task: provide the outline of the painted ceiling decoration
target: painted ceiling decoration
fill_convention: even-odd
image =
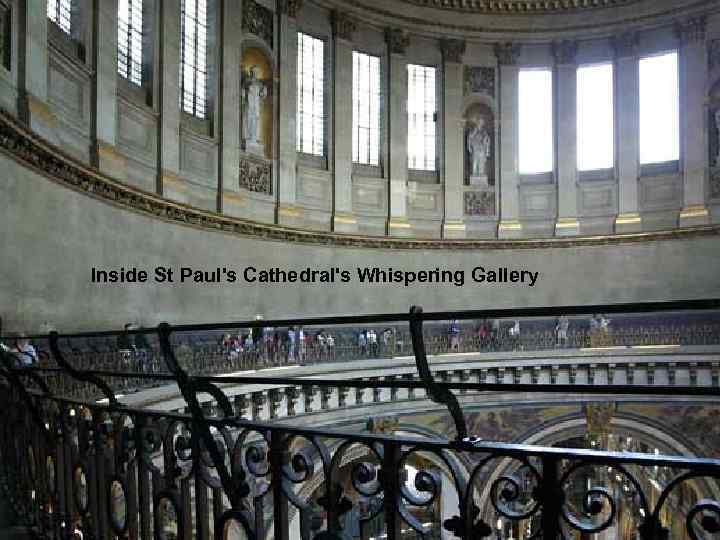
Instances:
[[[576,10],[625,6],[636,2],[639,0],[401,0],[406,3],[424,7],[429,7],[466,12],[495,13],[516,13],[520,14],[533,13],[563,12]]]

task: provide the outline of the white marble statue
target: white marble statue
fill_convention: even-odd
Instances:
[[[260,140],[260,119],[262,102],[267,95],[267,90],[264,82],[258,78],[258,70],[257,66],[252,66],[248,72],[245,83],[245,120],[244,124],[245,130],[245,140],[247,148],[262,148],[262,143]]]
[[[478,116],[475,121],[473,127],[468,131],[467,140],[467,150],[469,154],[471,166],[470,176],[479,178],[486,177],[486,162],[490,155],[491,143],[490,136],[485,128],[484,119]]]

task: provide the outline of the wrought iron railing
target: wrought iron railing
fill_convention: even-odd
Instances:
[[[82,400],[54,393],[41,369],[19,369],[10,355],[2,353],[1,373],[7,383],[0,394],[2,404],[0,456],[4,485],[18,514],[41,535],[54,538],[276,538],[385,538],[436,537],[441,528],[461,538],[507,537],[509,523],[520,538],[571,538],[579,532],[591,534],[615,527],[621,508],[632,513],[633,534],[643,539],[716,537],[720,532],[720,459],[532,446],[479,440],[470,433],[455,393],[506,390],[508,385],[496,382],[436,382],[428,365],[422,331],[423,321],[502,316],[536,316],[541,311],[565,314],[718,309],[718,300],[686,303],[425,314],[414,308],[410,314],[183,326],[134,331],[157,341],[166,369],[160,374],[134,373],[134,377],[176,383],[186,405],[186,414],[128,407],[107,381],[113,374],[78,370],[65,359],[63,344],[73,340],[117,334],[99,333],[48,337],[55,373],[95,387],[104,400]],[[189,331],[309,324],[405,322],[409,325],[419,377],[380,381],[358,380],[286,379],[275,377],[216,378],[187,373],[176,347],[178,334]],[[240,417],[220,385],[224,383],[272,385],[414,390],[447,407],[457,432],[452,440],[297,426],[287,422],[255,421]],[[623,394],[720,396],[719,387],[539,384],[519,384],[512,387],[521,392],[595,393],[604,396]],[[434,509],[447,496],[456,501],[456,512],[439,524]],[[681,526],[668,521],[668,510],[685,518]],[[702,497],[687,495],[685,488],[690,483]]]

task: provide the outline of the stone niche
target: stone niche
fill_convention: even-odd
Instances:
[[[495,186],[495,167],[496,141],[495,114],[492,107],[485,103],[474,103],[467,107],[463,116],[464,120],[463,152],[464,158],[464,176],[465,184],[479,188],[486,188]]]
[[[720,200],[720,78],[717,78],[710,91],[708,102],[708,141],[710,173],[709,176],[709,198],[714,201]],[[718,40],[718,47],[720,50],[720,40]],[[720,71],[716,66],[715,72]]]
[[[272,65],[265,51],[258,46],[248,46],[243,51],[241,65],[241,137],[242,151],[260,158],[273,159],[273,72]]]

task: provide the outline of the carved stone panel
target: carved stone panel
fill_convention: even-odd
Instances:
[[[249,156],[242,156],[240,159],[239,176],[239,187],[254,192],[272,195],[272,163],[268,160],[264,160]]]
[[[495,94],[495,68],[491,67],[473,66],[465,66],[464,71],[464,94],[466,95],[475,93],[489,96],[494,98]]]
[[[243,19],[242,28],[247,31],[257,36],[262,39],[272,48],[273,44],[273,13],[265,7],[252,0],[245,0],[243,3]]]
[[[494,191],[466,191],[464,194],[464,211],[465,215],[474,216],[491,216],[495,215],[495,210],[496,204]]]

